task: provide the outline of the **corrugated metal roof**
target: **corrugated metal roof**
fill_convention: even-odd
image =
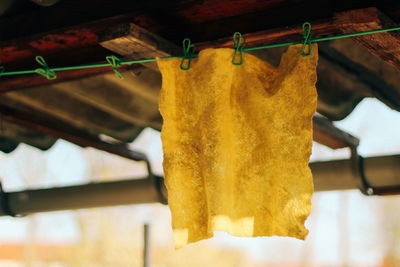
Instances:
[[[160,74],[146,67],[134,72],[128,71],[123,72],[126,78],[122,80],[118,79],[113,73],[67,82],[57,83],[51,85],[10,92],[2,95],[0,99],[0,103],[14,109],[21,110],[45,119],[51,118],[66,126],[75,128],[97,136],[108,136],[120,142],[132,142],[145,127],[150,127],[157,130],[161,129],[162,119],[158,111],[158,94],[161,84]],[[31,145],[43,150],[50,148],[57,139],[39,134],[33,131],[8,122],[3,122],[0,132],[0,150],[7,153],[11,152],[21,142]]]

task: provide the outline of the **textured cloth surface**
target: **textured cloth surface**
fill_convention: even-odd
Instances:
[[[192,60],[191,68],[187,72],[179,69],[181,59],[158,60],[158,65],[163,77],[160,99],[160,111],[163,117],[162,140],[163,145],[165,181],[168,192],[168,201],[172,216],[175,246],[179,248],[188,243],[211,237],[214,231],[224,231],[236,236],[287,236],[304,239],[309,231],[304,226],[304,222],[311,210],[311,198],[313,190],[312,176],[308,165],[312,141],[312,117],[316,109],[316,80],[317,48],[315,44],[313,55],[309,57],[303,57],[299,55],[301,45],[289,47],[287,52],[283,55],[279,67],[275,68],[264,61],[245,53],[243,66],[236,66],[231,63],[234,50],[228,48],[216,49],[208,49],[201,51],[198,58]]]

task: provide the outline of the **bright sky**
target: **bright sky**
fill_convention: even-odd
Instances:
[[[374,266],[380,262],[386,250],[385,233],[380,220],[380,204],[389,198],[373,197],[365,197],[355,190],[350,191],[315,193],[313,201],[313,211],[307,222],[310,233],[306,241],[280,237],[264,238],[236,238],[223,233],[217,233],[213,239],[199,242],[211,242],[222,248],[233,248],[246,252],[249,257],[260,262],[302,262],[308,266],[312,263],[338,265],[343,263],[354,264],[361,266]],[[0,154],[0,176],[6,191],[22,190],[27,187],[46,187],[85,183],[90,176],[99,174],[91,168],[88,155],[96,157],[108,164],[115,164],[109,158],[93,150],[85,150],[64,141],[58,141],[48,152],[41,152],[29,146],[21,145],[11,154]],[[400,153],[400,113],[390,109],[375,99],[364,99],[346,120],[335,123],[338,127],[360,138],[360,153],[364,156],[395,154]],[[80,238],[73,211],[64,211],[42,214],[36,217],[38,224],[38,238],[44,242],[60,243],[74,242]],[[152,224],[162,224],[154,242],[171,243],[169,209],[157,206],[155,210],[152,205],[138,205],[134,207],[136,223],[150,220]],[[157,132],[147,129],[131,146],[148,154],[156,173],[162,174],[162,158],[161,141]],[[28,236],[28,219],[17,219],[2,217],[0,221],[0,242],[23,242]],[[346,149],[335,151],[314,143],[312,161],[325,160],[350,157]],[[389,200],[400,202],[400,197],[393,197]],[[343,243],[349,243],[349,247],[343,247]]]

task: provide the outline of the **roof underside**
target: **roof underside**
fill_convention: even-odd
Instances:
[[[178,49],[183,38],[188,36],[200,47],[215,47],[231,45],[228,41],[233,32],[239,31],[246,35],[250,46],[289,40],[300,39],[299,25],[306,20],[316,25],[316,36],[336,35],[345,32],[343,24],[339,27],[337,15],[355,8],[364,12],[359,25],[367,25],[361,20],[371,15],[376,17],[377,27],[387,27],[400,21],[400,5],[393,1],[381,1],[377,3],[370,1],[351,1],[323,1],[318,5],[311,1],[242,1],[186,1],[122,1],[117,5],[112,1],[88,1],[62,1],[52,7],[40,7],[32,4],[18,5],[0,18],[0,60],[7,70],[17,70],[35,67],[34,56],[38,54],[44,56],[51,66],[60,66],[103,62],[106,55],[115,54],[126,59],[149,57],[172,54]],[[22,142],[46,151],[59,139],[80,140],[75,143],[85,146],[97,141],[122,144],[132,142],[145,126],[161,130],[162,119],[158,111],[158,94],[161,87],[161,76],[154,65],[133,65],[123,69],[124,80],[117,79],[111,67],[60,73],[58,80],[50,81],[40,76],[0,77],[0,119],[2,115],[0,134],[0,150],[7,153],[12,151]],[[375,39],[347,39],[319,43],[318,88],[318,112],[332,121],[344,119],[364,97],[375,97],[390,107],[400,111],[400,66],[393,55],[400,47],[398,42],[392,42],[393,49],[385,54],[374,52],[379,45],[373,46]],[[136,26],[165,39],[169,48],[164,49],[156,38],[157,50],[144,45],[127,46],[120,40],[128,40]],[[284,47],[253,52],[256,55],[277,66]],[[392,40],[400,40],[398,33],[391,33]],[[146,39],[154,40],[147,36],[139,35]],[[353,27],[353,31],[364,29]],[[285,36],[279,34],[290,31]]]

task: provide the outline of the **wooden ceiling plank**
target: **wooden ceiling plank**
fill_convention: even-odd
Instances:
[[[342,12],[335,15],[334,18],[334,23],[340,27],[341,32],[345,34],[394,27],[398,25],[388,17],[377,9],[375,8],[367,8],[363,9],[360,9]],[[372,54],[380,58],[400,71],[400,31],[393,31],[391,32],[387,32],[363,36],[353,37],[353,39],[365,46],[369,51]]]
[[[57,80],[49,80],[42,76],[38,75],[26,75],[14,77],[0,77],[0,95],[7,92],[40,86],[48,85],[56,83],[61,82],[83,78],[110,72],[113,68],[103,67],[105,68],[85,69],[79,70],[65,71],[57,73]]]
[[[176,45],[153,33],[135,24],[130,24],[128,28],[117,33],[112,34],[116,38],[100,42],[100,45],[109,50],[119,55],[124,57],[124,60],[133,60],[158,57],[163,57],[182,54],[182,49]],[[148,63],[142,63],[142,65],[154,70],[158,71],[157,62],[150,62]]]
[[[42,35],[34,42],[30,42],[29,45],[22,45],[17,42],[9,42],[2,48],[0,48],[0,62],[4,63],[6,67],[11,66],[11,69],[17,68],[16,64],[26,65],[26,57],[34,58],[35,53],[42,52],[51,56],[46,58],[50,66],[55,66],[77,64],[76,59],[82,59],[86,62],[98,61],[101,54],[109,54],[114,53],[124,57],[125,60],[130,60],[154,57],[159,57],[182,54],[181,48],[170,42],[134,24],[123,24],[114,26],[107,30],[101,29],[96,26],[90,25],[86,28],[62,31],[58,34],[51,33]],[[38,75],[29,75],[1,77],[0,84],[0,93],[20,89],[78,79],[105,73],[111,71],[112,67],[102,67],[104,68],[87,69],[57,72],[58,78],[55,80],[50,80]],[[155,62],[150,63],[143,63],[143,65],[154,70],[159,70]],[[82,58],[75,56],[73,51],[80,51],[85,51]],[[133,70],[140,67],[140,65],[121,66]],[[94,53],[88,53],[85,49],[86,46],[93,47]],[[94,46],[98,45],[103,51]],[[30,68],[35,68],[38,66],[30,66]],[[61,62],[64,58],[65,62]]]
[[[77,25],[55,31],[8,41],[0,42],[0,60],[7,70],[32,68],[37,67],[33,59],[38,53],[45,57],[50,66],[72,65],[97,62],[103,59],[108,53],[105,47],[118,54],[125,56],[129,55],[133,58],[155,56],[177,55],[181,54],[181,49],[171,43],[136,25],[127,23],[126,19],[122,20],[111,18],[105,21],[98,21],[82,25]],[[60,72],[57,80],[49,81],[42,77],[36,76],[1,77],[0,92],[35,86],[93,75],[100,73],[100,69],[94,70],[89,69],[80,71]],[[301,25],[294,25],[250,33],[243,32],[246,39],[248,47],[297,40],[302,40]],[[340,34],[349,28],[349,14],[355,14],[350,12],[344,12],[335,14],[335,18],[329,18],[311,21],[313,28],[313,37],[315,38]],[[199,49],[210,47],[232,47],[231,37],[222,38],[196,44]],[[377,17],[376,13],[372,12],[367,19],[359,19],[351,22],[352,32],[356,32],[360,29],[364,29],[366,22],[370,21],[369,27],[376,27],[376,20],[372,19]],[[399,43],[397,38],[391,37],[395,42],[388,42],[392,46],[386,45],[385,49],[375,49],[374,51],[383,55],[386,60],[391,61],[396,60],[395,65],[400,60],[391,56],[393,45]],[[132,49],[137,49],[141,52],[133,55]],[[368,37],[356,37],[367,39],[375,38],[372,35]],[[211,38],[212,33],[208,33],[204,38]],[[364,9],[356,12],[365,12],[370,9]],[[385,33],[390,37],[396,33]],[[156,65],[152,63],[151,68],[155,69]],[[129,44],[126,48],[123,44]],[[109,70],[104,67],[104,71]],[[99,41],[102,46],[98,45]]]
[[[112,31],[119,31],[128,27],[129,24],[114,25],[106,30],[100,22],[93,24],[63,29],[58,32],[51,32],[23,38],[24,39],[13,40],[0,43],[0,61],[7,71],[26,69],[33,69],[39,67],[33,58],[37,55],[44,56],[50,67],[68,66],[105,61],[105,56],[111,53],[98,44],[99,40],[105,41],[109,38],[115,38],[108,34]],[[57,72],[57,79],[53,80],[49,80],[40,75],[0,76],[0,93],[26,88],[45,85],[83,78],[106,73],[113,71],[111,67],[92,68],[76,70]],[[135,70],[139,66],[129,66],[130,70]],[[121,68],[127,68],[128,66],[122,66]]]

